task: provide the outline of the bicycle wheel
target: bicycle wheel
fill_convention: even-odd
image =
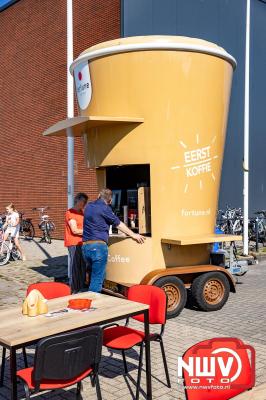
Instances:
[[[259,235],[264,236],[264,230],[265,228],[263,223],[262,220],[259,220],[258,225],[258,229]]]
[[[46,222],[45,225],[44,232],[43,230],[44,234],[44,241],[49,244],[51,244],[51,239],[49,227],[49,222]]]
[[[51,221],[49,221],[48,224],[48,228],[49,232],[52,231],[54,231],[56,228],[55,224]]]
[[[45,238],[45,242],[49,244],[51,244],[51,237],[49,233],[47,232],[46,231]]]
[[[254,228],[250,227],[248,229],[248,238],[249,242],[254,241],[255,235],[253,231],[253,229]]]
[[[233,234],[237,235],[241,235],[242,233],[242,227],[240,221],[241,220],[236,220],[233,226]]]
[[[10,258],[10,252],[9,248],[7,244],[2,242],[1,244],[0,242],[0,266],[6,265],[8,262]]]
[[[26,240],[32,240],[34,238],[35,234],[35,230],[33,225],[32,222],[28,221],[23,221],[21,227],[21,233],[25,241]]]
[[[16,246],[13,246],[11,252],[11,258],[15,261],[17,261],[21,259],[21,255],[19,251]]]

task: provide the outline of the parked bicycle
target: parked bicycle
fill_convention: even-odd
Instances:
[[[41,238],[40,242],[45,242],[49,244],[51,244],[51,234],[56,228],[54,222],[50,219],[49,215],[43,213],[49,209],[50,208],[46,206],[44,207],[40,207],[36,208],[36,207],[31,210],[36,211],[38,211],[39,212],[40,222],[38,225],[40,229],[42,232],[42,238]]]
[[[23,212],[19,212],[20,218],[20,235],[26,240],[31,240],[34,238],[35,234],[35,230],[31,218],[23,218],[24,214]]]
[[[10,234],[6,241],[4,241],[4,233],[2,229],[0,229],[0,266],[6,265],[9,261],[11,259],[15,261],[21,259],[21,256],[19,251],[16,245],[15,244],[14,239]]]
[[[226,234],[243,235],[243,217],[241,208],[231,208],[227,206],[225,211],[219,210],[217,214],[217,228],[221,230],[221,231]],[[258,248],[258,243],[262,243],[264,245],[266,242],[266,210],[260,210],[255,212],[256,218],[252,218],[248,220],[248,234],[249,242],[255,242]]]
[[[266,210],[262,210],[255,212],[256,218],[253,218],[249,220],[249,241],[254,241],[254,242],[258,241],[260,243],[264,244],[266,241],[266,226],[265,222],[266,216]]]
[[[220,230],[226,234],[228,234],[241,235],[243,231],[243,220],[242,209],[240,208],[231,208],[227,206],[225,211],[221,210],[218,211],[218,218],[217,226]]]

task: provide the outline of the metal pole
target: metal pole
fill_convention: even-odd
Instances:
[[[67,0],[67,118],[72,118],[74,115],[74,86],[73,77],[70,72],[69,68],[73,60],[73,5],[72,0]],[[74,138],[72,128],[68,128],[67,131],[67,186],[68,208],[73,207],[74,203]],[[70,259],[70,255],[68,255],[68,276],[71,281]]]
[[[72,118],[74,115],[74,86],[73,77],[68,69],[73,61],[73,7],[72,0],[67,0],[67,118]],[[67,191],[68,195],[68,208],[73,207],[74,197],[74,138],[72,128],[68,128],[67,131],[67,181],[68,187]]]
[[[258,217],[256,217],[255,222],[255,227],[256,243],[256,252],[260,251],[259,250],[259,232],[258,221],[259,221]]]
[[[250,0],[247,0],[246,5],[246,32],[245,55],[245,90],[244,113],[244,154],[243,167],[244,173],[243,196],[243,207],[244,211],[243,230],[243,254],[248,256],[248,231],[249,197],[249,95],[250,73]]]

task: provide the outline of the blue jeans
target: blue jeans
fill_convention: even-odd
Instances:
[[[82,246],[82,250],[83,256],[91,271],[90,276],[90,282],[89,291],[97,292],[101,292],[104,279],[105,279],[106,268],[108,257],[108,248],[107,244],[103,243],[89,243]]]

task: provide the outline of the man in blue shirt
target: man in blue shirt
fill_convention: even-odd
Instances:
[[[83,235],[83,244],[82,248],[83,256],[86,261],[91,268],[91,273],[89,291],[97,292],[101,292],[103,283],[105,276],[106,268],[108,257],[108,242],[110,225],[113,225],[139,243],[143,244],[145,240],[145,237],[135,233],[128,228],[113,212],[110,206],[112,201],[112,191],[109,189],[102,189],[97,200],[87,205],[84,212]]]

